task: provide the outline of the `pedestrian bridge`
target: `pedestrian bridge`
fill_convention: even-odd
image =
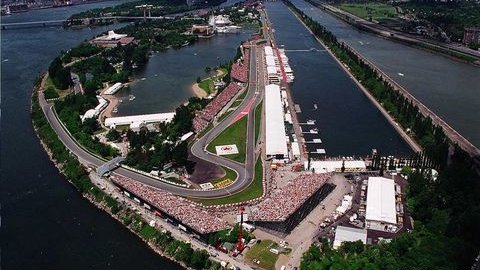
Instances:
[[[125,160],[125,157],[116,157],[111,160],[103,164],[97,168],[97,174],[100,176],[102,176],[111,171],[115,169],[121,165],[119,164]]]

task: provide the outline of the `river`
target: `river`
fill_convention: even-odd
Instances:
[[[318,135],[305,134],[306,141],[318,138],[322,139],[322,144],[308,144],[309,151],[315,151],[315,149],[324,148],[328,156],[362,156],[370,154],[372,149],[376,149],[382,154],[408,155],[412,153],[410,148],[381,113],[368,99],[349,76],[325,50],[285,5],[281,2],[265,2],[269,20],[273,23],[277,44],[284,47],[295,76],[295,80],[291,88],[294,102],[299,104],[302,112],[298,115],[301,123],[310,120],[316,120],[316,127],[320,130]]]
[[[359,31],[346,23],[302,0],[291,0],[298,8],[334,33],[338,39],[345,42],[373,62],[393,79],[408,90],[412,94],[466,138],[476,146],[480,148],[480,68],[420,49],[415,48],[391,41],[369,33]]]
[[[47,69],[49,63],[62,50],[66,50],[84,40],[109,29],[105,27],[79,30],[66,30],[59,27],[47,27],[10,30],[1,31],[1,147],[1,175],[0,179],[1,221],[0,233],[1,245],[1,269],[163,269],[170,270],[182,268],[178,265],[159,256],[151,250],[138,238],[104,212],[96,208],[81,196],[50,161],[35,135],[31,122],[29,111],[33,79],[38,73]],[[2,23],[28,21],[63,19],[75,13],[89,9],[117,4],[119,1],[105,2],[60,8],[39,10],[16,14],[9,17],[2,17]]]

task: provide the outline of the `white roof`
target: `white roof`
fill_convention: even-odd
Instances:
[[[265,55],[269,56],[267,55],[273,55],[273,50],[271,46],[265,46],[264,50],[265,54]]]
[[[282,106],[280,92],[280,88],[278,85],[270,84],[265,87],[265,93],[266,137],[266,155],[279,155],[283,154],[287,158],[288,152],[287,145],[285,139],[286,135],[285,130],[284,118],[284,114]]]
[[[106,35],[95,38],[95,40],[103,41],[118,40],[122,38],[128,36],[125,34],[117,34],[113,31],[112,30],[107,32],[109,33]]]
[[[186,140],[194,134],[193,132],[189,132],[185,134],[180,138],[181,141],[185,141]]]
[[[341,160],[321,160],[317,161],[311,161],[310,164],[310,169],[314,168],[316,173],[320,173],[333,172],[338,171],[342,166],[343,161]],[[349,169],[363,170],[366,169],[366,165],[364,161],[362,160],[345,160],[345,167],[346,171],[350,171]],[[305,167],[307,167],[309,162],[305,162]],[[314,142],[317,139],[313,139]]]
[[[333,248],[336,249],[344,242],[354,242],[359,240],[366,244],[367,234],[367,230],[342,226],[337,226],[335,234],[335,238],[333,244]]]
[[[94,109],[90,109],[86,111],[82,118],[83,122],[85,119],[92,118],[96,117],[96,110]]]
[[[112,95],[116,93],[117,91],[121,89],[122,85],[122,83],[118,82],[114,84],[105,91],[104,94],[108,95]]]
[[[275,76],[277,73],[277,68],[274,66],[267,66],[267,74],[270,75],[274,74]]]
[[[160,122],[170,122],[176,114],[172,112],[173,113],[161,113],[155,114],[135,115],[131,116],[115,117],[107,118],[105,121],[105,125],[109,127],[116,126],[125,125],[129,125],[135,122],[151,123]]]
[[[369,177],[368,181],[367,198],[366,216],[366,220],[370,220],[383,222],[395,224],[397,223],[396,216],[395,198],[394,181],[390,179],[382,177]]]
[[[138,129],[144,126],[144,123],[142,122],[134,122],[130,124],[130,129]]]
[[[275,57],[272,55],[266,55],[266,65],[269,66],[275,66]]]
[[[292,142],[291,147],[293,156],[300,156],[300,150],[298,142]]]

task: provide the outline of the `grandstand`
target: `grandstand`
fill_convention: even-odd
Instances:
[[[275,191],[266,199],[252,208],[249,219],[255,222],[256,226],[275,231],[283,234],[287,234],[295,228],[336,186],[332,184],[326,183],[333,174],[303,174],[291,181],[285,186]]]
[[[213,213],[208,212],[199,206],[186,199],[141,183],[125,177],[117,176],[112,176],[111,180],[124,194],[145,207],[172,224],[189,233],[192,233],[202,240],[206,242],[210,234],[230,227],[228,223],[218,217]]]

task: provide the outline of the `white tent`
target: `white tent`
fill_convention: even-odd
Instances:
[[[280,88],[278,85],[270,84],[265,87],[265,104],[266,126],[266,155],[269,156],[282,155],[287,158],[288,154],[288,150],[287,145],[285,138],[286,136],[284,120],[284,114],[282,106],[280,92]]]
[[[354,242],[359,240],[363,242],[362,243],[366,244],[367,235],[367,231],[364,229],[360,229],[342,226],[337,226],[335,234],[335,240],[334,238],[333,248],[336,249],[343,243],[346,242]]]
[[[375,221],[393,224],[397,224],[396,215],[395,197],[394,180],[382,177],[369,177],[368,182],[367,196],[366,217],[366,221]]]

